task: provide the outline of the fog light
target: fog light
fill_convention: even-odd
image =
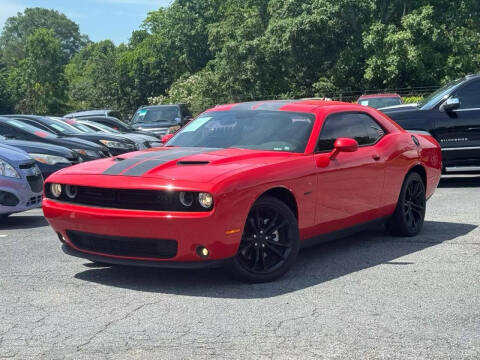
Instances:
[[[68,198],[73,199],[77,196],[78,192],[78,190],[77,186],[66,185],[65,192]]]
[[[213,197],[211,194],[207,193],[199,193],[198,198],[200,204],[203,208],[208,209],[212,207],[213,203]]]
[[[205,258],[207,258],[209,255],[209,251],[206,247],[200,246],[198,247],[197,248],[197,253],[200,257]]]
[[[61,184],[57,184],[53,183],[50,187],[52,195],[56,198],[59,198],[61,196],[62,192],[62,186]]]

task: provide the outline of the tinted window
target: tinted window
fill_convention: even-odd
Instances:
[[[439,101],[440,101],[446,97],[457,87],[464,81],[464,78],[458,79],[447,84],[431,94],[418,104],[419,107],[427,109],[430,109],[437,105]]]
[[[146,108],[138,110],[134,116],[132,120],[133,123],[145,123],[168,122],[179,122],[181,116],[179,108],[176,106],[164,106],[156,108]]]
[[[293,152],[304,152],[307,143],[310,136],[312,127],[315,121],[314,114],[292,112],[259,110],[255,111],[233,111],[214,111],[203,114],[178,132],[166,145],[171,146],[221,148],[235,148],[265,150]]]
[[[32,126],[21,121],[14,119],[6,121],[6,122],[15,128],[20,129],[31,134],[36,134],[34,135],[46,138],[53,138],[57,137],[56,135],[48,131],[39,128],[35,126]]]
[[[401,99],[397,97],[384,97],[382,98],[375,98],[361,99],[359,102],[361,105],[368,106],[375,108],[379,108],[391,106],[401,105],[402,103]]]
[[[326,119],[319,137],[319,140],[317,146],[317,151],[330,151],[333,149],[335,140],[339,138],[352,138],[356,140],[360,146],[365,146],[374,144],[384,135],[384,131],[380,125],[367,114],[359,113],[337,113],[330,116]]]
[[[458,91],[456,95],[459,98],[461,106],[461,109],[480,108],[480,81],[476,81],[467,85]]]

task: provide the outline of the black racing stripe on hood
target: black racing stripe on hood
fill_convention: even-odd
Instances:
[[[178,159],[188,156],[216,151],[219,149],[207,148],[182,148],[184,149],[179,149],[180,151],[170,153],[162,154],[157,157],[143,161],[125,171],[122,175],[129,176],[141,176],[147,172],[167,162]]]
[[[143,160],[136,158],[128,158],[130,159],[126,159],[122,160],[114,165],[110,167],[103,172],[104,175],[118,175],[123,171],[132,166]]]
[[[143,153],[139,155],[135,156],[131,158],[123,159],[120,157],[118,157],[114,160],[118,161],[116,164],[110,167],[103,172],[104,175],[118,175],[125,170],[145,160],[146,159],[151,158],[158,157],[165,153],[171,154],[173,153],[177,153],[182,150],[177,148],[171,148],[173,149]]]
[[[284,106],[294,102],[294,100],[278,100],[274,101],[262,101],[248,102],[239,104],[232,107],[231,110],[278,110]]]

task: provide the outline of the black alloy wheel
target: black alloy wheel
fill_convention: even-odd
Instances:
[[[277,279],[290,269],[294,262],[299,250],[299,234],[297,221],[295,216],[287,205],[278,199],[271,197],[263,197],[256,202],[248,215],[239,249],[233,263],[234,274],[241,279],[251,282],[267,282]]]
[[[406,178],[403,185],[395,212],[388,222],[387,227],[390,232],[395,235],[406,236],[415,236],[420,232],[423,226],[426,208],[426,197],[425,186],[421,177],[418,173],[412,171]]]

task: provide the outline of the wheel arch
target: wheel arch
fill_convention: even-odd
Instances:
[[[421,177],[424,184],[425,190],[427,190],[427,176],[425,168],[422,164],[417,164],[411,167],[406,175],[407,177],[410,173],[414,172],[418,173]]]
[[[257,198],[259,199],[266,196],[270,196],[276,198],[281,201],[285,203],[290,209],[298,220],[298,205],[294,194],[288,189],[284,187],[278,186],[265,191]]]

